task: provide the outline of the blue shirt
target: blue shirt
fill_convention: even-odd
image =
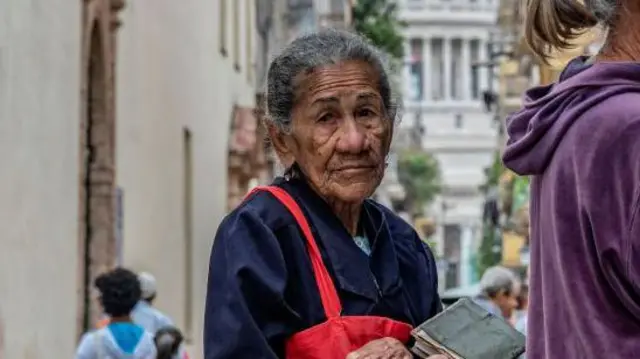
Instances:
[[[205,359],[239,358],[284,358],[285,341],[294,334],[326,320],[307,251],[306,242],[299,227],[287,209],[268,192],[255,193],[224,219],[219,228],[212,248],[205,314]],[[338,291],[343,307],[343,315],[375,315],[393,319],[417,326],[441,310],[441,306],[437,291],[437,273],[433,255],[423,244],[411,226],[383,206],[371,200],[364,201],[360,224],[371,245],[371,256],[361,250],[328,205],[301,179],[284,180],[276,179],[275,184],[285,189],[298,203],[308,220],[324,261]]]
[[[141,326],[146,330],[153,334],[154,334],[160,329],[174,325],[171,319],[160,311],[144,301],[140,301],[134,308],[131,315],[133,322]]]
[[[482,296],[477,296],[479,297],[473,298],[474,302],[495,316],[504,320],[505,320],[501,310],[494,302],[487,298]]]

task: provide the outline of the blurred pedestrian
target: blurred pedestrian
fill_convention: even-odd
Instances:
[[[527,332],[526,327],[527,327],[528,307],[528,282],[525,282],[521,287],[518,303],[518,307],[514,316],[514,328],[526,336]],[[526,353],[520,356],[519,359],[526,359]]]
[[[533,50],[543,58],[549,58],[555,51],[573,47],[572,41],[589,28],[600,25],[607,30],[606,41],[599,54],[592,58],[580,57],[568,64],[556,84],[535,88],[526,93],[524,107],[507,120],[508,143],[503,157],[505,165],[518,174],[531,176],[531,264],[530,304],[527,322],[527,357],[539,359],[637,358],[640,354],[640,138],[640,6],[639,0],[528,0],[526,37]]]
[[[4,359],[4,326],[3,319],[1,313],[0,314],[0,359]]]
[[[503,319],[512,324],[512,317],[518,305],[518,299],[520,283],[516,275],[510,269],[500,266],[495,266],[487,269],[482,276],[480,283],[480,294],[474,298],[475,302],[494,315]]]
[[[173,322],[168,316],[152,305],[157,295],[157,285],[155,277],[151,274],[147,272],[138,273],[138,277],[141,288],[141,299],[132,312],[132,318],[135,323],[142,326],[148,331],[154,334],[159,330],[166,327],[170,327],[175,326]]]
[[[513,316],[515,324],[516,323],[525,317],[527,312],[528,304],[528,287],[526,284],[522,284],[517,298],[517,306]]]
[[[140,299],[141,293],[140,284],[134,272],[121,268],[100,275],[95,279],[95,286],[100,293],[99,300],[105,313],[109,315],[110,321],[104,328],[95,330],[85,334],[82,338],[76,352],[75,359],[156,359],[156,350],[153,335],[140,326],[134,323],[131,318],[131,312]]]
[[[180,355],[180,350],[183,340],[183,336],[179,329],[172,327],[166,327],[157,331],[155,335],[155,340],[157,351],[157,359],[186,359],[185,357]]]
[[[131,316],[133,322],[141,326],[151,333],[155,335],[159,330],[167,328],[174,328],[174,323],[168,316],[152,305],[157,295],[157,283],[155,277],[151,274],[147,272],[142,272],[138,274],[141,291],[141,298],[132,311]],[[180,350],[180,358],[187,358],[188,356],[185,348],[181,345]],[[107,317],[100,322],[98,327],[106,326],[109,322],[109,318]]]
[[[520,289],[520,293],[518,301],[518,306],[515,317],[515,328],[522,333],[526,335],[526,329],[527,319],[529,304],[529,285],[530,267],[527,267],[524,283],[522,285]]]
[[[149,273],[143,272],[137,275],[140,283],[141,293],[141,299],[136,305],[131,314],[133,321],[137,324],[143,327],[154,335],[160,328],[171,327],[174,325],[172,320],[166,315],[158,309],[153,306],[153,301],[155,300],[157,293],[157,286],[155,277]],[[100,321],[97,326],[99,329],[109,323],[109,317],[107,316]]]

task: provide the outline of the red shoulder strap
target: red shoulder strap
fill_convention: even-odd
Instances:
[[[331,318],[340,316],[341,308],[341,304],[335,287],[326,267],[323,262],[320,252],[309,225],[302,211],[296,202],[284,189],[274,186],[260,186],[253,189],[249,194],[260,191],[266,191],[270,193],[280,201],[289,211],[293,216],[303,233],[305,237],[314,274],[320,294],[326,317]]]

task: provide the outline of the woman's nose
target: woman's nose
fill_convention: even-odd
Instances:
[[[347,118],[342,122],[340,137],[337,143],[336,148],[337,151],[351,154],[356,154],[360,153],[365,149],[366,141],[366,136],[365,129],[358,125],[353,118]]]

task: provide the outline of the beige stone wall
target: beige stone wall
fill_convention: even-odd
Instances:
[[[76,329],[78,246],[78,194],[80,110],[82,2],[54,0],[1,0],[0,5],[0,246],[0,314],[5,346],[2,355],[7,359],[73,358],[77,339]]]
[[[158,306],[169,314],[188,335],[193,348],[191,358],[201,358],[202,326],[210,250],[217,227],[227,209],[227,160],[230,123],[234,106],[250,107],[254,105],[253,81],[244,57],[248,51],[245,42],[250,16],[240,16],[239,53],[241,61],[234,61],[232,7],[228,7],[228,44],[226,57],[219,50],[218,1],[186,2],[171,0],[130,1],[120,15],[122,23],[118,36],[117,79],[117,186],[122,188],[124,196],[124,263],[137,270],[146,270],[157,275],[159,289]],[[186,240],[183,134],[185,128],[191,132],[192,195],[191,244]],[[239,13],[243,14],[249,1],[240,1]]]
[[[99,147],[109,149],[98,153],[96,182],[104,204],[114,201],[113,186],[123,190],[123,264],[136,270],[148,270],[157,276],[160,293],[158,303],[188,335],[193,347],[192,358],[201,358],[202,322],[210,250],[218,223],[226,213],[228,137],[233,106],[252,107],[254,103],[251,51],[252,13],[245,14],[252,1],[241,1],[238,26],[233,26],[231,10],[228,14],[229,50],[240,39],[239,49],[224,56],[218,49],[218,1],[186,2],[167,0],[129,1],[120,16],[122,25],[116,34],[117,22],[113,14],[123,2],[112,0],[67,1],[55,0],[2,0],[0,6],[0,245],[0,328],[4,335],[4,349],[0,343],[0,357],[14,359],[71,358],[77,345],[78,325],[82,315],[84,199],[83,178],[88,110],[86,100],[90,87],[86,78],[94,20],[103,17],[100,23],[105,85],[94,99],[106,108],[96,116],[109,119],[91,140]],[[93,251],[93,275],[114,264],[116,255],[114,216],[108,205],[99,205],[95,218],[102,232]],[[185,213],[185,128],[191,135],[192,199],[189,219]]]

